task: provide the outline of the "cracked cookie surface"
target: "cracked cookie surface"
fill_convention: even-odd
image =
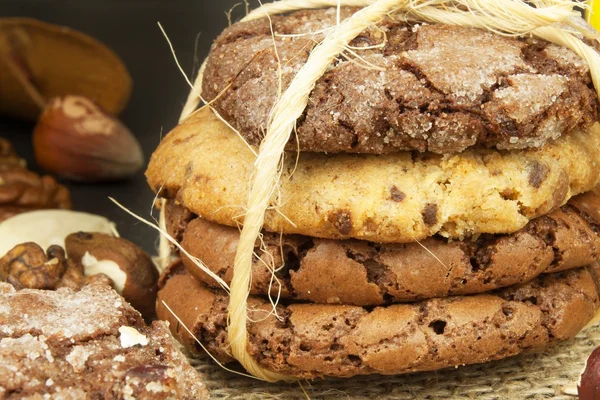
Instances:
[[[120,296],[106,284],[85,285],[79,292],[64,287],[56,290],[15,289],[12,285],[0,281],[0,399],[133,399],[208,399],[208,392],[201,380],[201,376],[188,362],[171,335],[165,321],[156,321],[150,326],[146,325],[139,314]],[[133,340],[126,341],[126,332],[133,336]]]
[[[263,233],[262,240],[264,247],[257,241],[254,251],[250,294],[275,296],[324,304],[347,304],[367,306],[414,301],[428,298],[480,293],[529,281],[542,273],[551,273],[588,265],[600,257],[600,192],[589,192],[575,197],[560,209],[532,221],[521,230],[510,235],[482,235],[475,241],[450,241],[437,237],[424,240],[419,243],[397,244],[383,244],[354,240],[341,241],[317,239],[304,236]],[[230,284],[233,273],[233,264],[239,238],[239,229],[215,224],[199,218],[188,218],[184,208],[172,204],[167,207],[168,232],[192,255],[200,259],[210,270]],[[180,254],[183,263],[189,273],[213,288],[220,287],[215,280],[200,270],[185,254]],[[276,272],[273,279],[269,265],[274,265]]]
[[[265,214],[265,231],[335,239],[353,238],[378,242],[410,243],[437,234],[457,240],[480,233],[512,233],[524,227],[529,220],[545,214],[566,203],[570,197],[593,189],[600,181],[600,169],[596,166],[600,155],[600,125],[596,124],[586,131],[574,131],[536,150],[499,151],[488,149],[470,149],[459,154],[445,156],[404,152],[378,155],[300,153],[296,162],[296,154],[287,154],[277,199],[272,199],[278,210],[271,208]],[[239,137],[207,108],[195,113],[166,136],[152,156],[146,173],[150,186],[163,197],[177,200],[199,216],[219,224],[235,226],[242,221],[255,156]]]
[[[591,320],[599,305],[597,279],[599,267],[595,264],[588,267],[539,277],[529,283],[486,294],[435,299],[413,304],[398,304],[385,307],[367,308],[339,305],[303,304],[278,305],[277,310],[279,320],[272,315],[272,304],[257,297],[248,298],[249,321],[259,321],[248,324],[248,351],[262,367],[298,378],[312,378],[322,376],[347,377],[364,374],[394,374],[433,370],[500,359],[526,351],[539,350],[558,340],[570,339]],[[192,351],[202,351],[191,336],[179,325],[160,301],[164,300],[214,357],[226,362],[232,361],[227,340],[227,308],[229,299],[224,292],[209,290],[186,272],[171,271],[158,295],[157,315],[171,322],[172,333]]]
[[[478,29],[444,25],[411,25],[387,19],[359,35],[350,45],[353,53],[345,52],[317,82],[309,98],[307,108],[297,123],[297,140],[291,139],[287,150],[323,152],[385,153],[403,150],[429,151],[442,154],[462,151],[474,145],[504,149],[539,147],[577,127],[588,127],[598,118],[598,102],[586,64],[572,51],[541,40],[508,38]],[[207,100],[216,99],[213,105],[251,144],[259,144],[279,89],[279,72],[283,91],[306,61],[313,47],[324,38],[323,31],[336,25],[336,9],[303,11],[271,18],[275,38],[267,19],[238,23],[225,30],[216,40],[210,54],[203,82],[203,92]],[[353,10],[346,8],[342,10],[342,18],[350,16]]]

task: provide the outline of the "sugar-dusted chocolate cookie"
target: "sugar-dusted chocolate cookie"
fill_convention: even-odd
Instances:
[[[510,233],[521,229],[530,220],[545,214],[562,205],[572,196],[593,189],[600,181],[600,125],[596,124],[586,131],[575,131],[536,150],[497,151],[488,149],[468,150],[457,155],[440,156],[429,153],[419,154],[405,152],[381,155],[329,155],[313,153],[300,153],[296,165],[296,155],[288,153],[274,205],[265,215],[265,229],[271,232],[337,239],[354,238],[379,242],[409,243],[437,234],[455,239],[483,233]],[[224,225],[235,226],[243,220],[255,156],[239,137],[207,108],[191,116],[166,136],[152,156],[146,173],[151,187],[162,196],[176,200],[201,217]]]
[[[140,315],[107,285],[89,285],[76,292],[66,288],[60,288],[55,291],[28,289],[17,291],[9,284],[0,282],[0,399],[30,398],[91,399],[207,399],[208,393],[199,373],[191,367],[170,334],[166,323],[158,321],[149,326],[145,325]]]
[[[600,258],[600,192],[591,192],[575,197],[560,209],[532,221],[517,233],[503,235],[481,235],[477,240],[451,241],[437,237],[409,244],[380,244],[355,240],[341,241],[311,238],[306,236],[263,233],[262,239],[266,250],[262,250],[258,240],[254,252],[258,257],[254,259],[251,284],[252,294],[263,295],[270,293],[274,296],[321,303],[368,306],[446,296],[479,293],[529,281],[541,273],[550,273],[587,265]],[[189,212],[171,203],[167,209],[168,228],[172,235],[180,238],[182,246],[229,284],[233,274],[233,264],[239,237],[239,229],[220,225],[198,218],[187,222]],[[218,284],[187,257],[180,254],[187,271],[211,287],[218,288]],[[274,278],[269,267],[275,266]],[[588,214],[585,210],[591,210],[595,215]],[[182,225],[183,233],[177,234]]]
[[[402,150],[430,151],[443,154],[461,151],[474,145],[507,149],[539,147],[579,126],[588,126],[598,118],[598,98],[590,83],[590,75],[585,62],[571,51],[544,41],[530,38],[510,38],[479,29],[435,24],[410,25],[387,18],[364,32],[350,43],[351,52],[344,52],[317,82],[310,96],[304,113],[297,123],[297,133],[287,146],[290,151],[384,153]],[[227,120],[252,144],[258,144],[264,135],[270,113],[279,92],[279,61],[281,65],[281,89],[285,90],[312,50],[336,24],[336,8],[322,10],[310,10],[234,24],[219,36],[212,47],[203,81],[203,93]],[[357,10],[345,8],[342,13],[344,19]]]
[[[348,377],[363,374],[396,374],[439,369],[500,359],[526,351],[539,350],[556,341],[573,337],[594,315],[599,305],[597,280],[598,264],[590,267],[542,276],[529,283],[488,294],[430,300],[413,304],[398,304],[385,307],[367,308],[339,305],[299,304],[278,305],[276,318],[272,313],[272,304],[252,296],[248,303],[250,321],[248,325],[248,351],[263,368],[300,378],[327,376]],[[224,292],[212,291],[186,272],[171,271],[159,292],[157,311],[159,318],[170,321],[173,334],[192,351],[201,351],[195,341],[167,309],[165,303],[172,310],[214,356],[223,361],[232,361],[227,340],[227,314],[228,298]]]

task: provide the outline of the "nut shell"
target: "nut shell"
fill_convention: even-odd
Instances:
[[[580,378],[580,381],[578,385],[578,394],[580,400],[593,400],[600,399],[600,346],[592,352],[587,361],[585,369]]]
[[[156,300],[157,291],[158,271],[149,256],[133,243],[125,239],[99,233],[89,233],[79,232],[68,236],[65,241],[65,247],[69,260],[79,264],[87,253],[99,260],[110,260],[117,264],[127,277],[121,294],[132,306],[142,313],[145,318],[149,318],[155,315],[154,304]]]
[[[42,114],[34,131],[33,140],[35,157],[38,164],[48,172],[70,179],[84,181],[103,181],[127,178],[141,169],[144,160],[142,150],[136,138],[122,123],[102,110],[90,100],[79,96],[66,96],[51,100]]]
[[[54,97],[72,94],[85,96],[93,100],[109,113],[116,115],[124,108],[130,97],[132,86],[132,80],[124,64],[114,52],[96,39],[70,28],[55,25],[29,18],[10,17],[12,18],[0,18],[0,103],[0,114],[31,120],[35,120],[40,114],[41,104]]]
[[[64,239],[69,235],[83,230],[111,234],[117,234],[115,224],[102,216],[87,213],[68,210],[39,210],[22,213],[12,217],[0,223],[0,257],[19,244],[26,242],[34,242],[43,248],[47,248],[52,245],[58,245],[64,247]]]

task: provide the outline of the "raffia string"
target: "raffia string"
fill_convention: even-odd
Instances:
[[[297,119],[301,116],[308,102],[308,97],[317,80],[325,73],[327,68],[352,40],[368,27],[384,18],[388,13],[396,11],[404,2],[396,0],[379,0],[371,5],[362,9],[340,24],[335,30],[313,49],[306,63],[298,72],[287,89],[279,99],[273,109],[268,126],[266,135],[261,144],[254,168],[254,175],[241,234],[234,263],[233,275],[230,290],[228,337],[232,354],[244,367],[251,374],[268,381],[282,380],[287,377],[262,369],[247,351],[247,300],[249,292],[253,251],[264,222],[264,215],[277,185],[278,170],[285,146],[289,140]]]
[[[232,355],[253,375],[266,381],[289,380],[286,376],[266,370],[257,364],[247,351],[247,300],[249,294],[253,251],[263,225],[265,212],[269,206],[277,187],[285,147],[295,126],[296,121],[302,114],[308,102],[308,97],[315,84],[332,62],[346,50],[350,42],[364,30],[387,16],[402,20],[428,22],[475,27],[510,36],[533,35],[573,50],[588,63],[595,88],[600,98],[600,57],[596,51],[582,41],[582,37],[597,38],[585,25],[572,22],[579,15],[573,8],[575,3],[570,0],[533,0],[534,8],[519,0],[295,0],[282,0],[261,7],[249,13],[243,22],[302,9],[312,9],[339,6],[364,7],[331,30],[323,41],[314,48],[306,64],[300,69],[288,88],[280,97],[271,112],[265,137],[260,146],[253,173],[251,190],[234,264],[234,272],[230,288],[228,334]],[[201,100],[201,89],[206,60],[200,69],[181,116],[181,121],[196,110]]]

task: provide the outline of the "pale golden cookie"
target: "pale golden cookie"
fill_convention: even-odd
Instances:
[[[297,167],[295,153],[287,154],[276,210],[272,208],[265,215],[265,229],[269,231],[325,238],[355,238],[379,242],[411,242],[437,234],[452,238],[461,238],[480,233],[508,233],[518,231],[531,219],[541,216],[562,205],[572,196],[593,189],[600,181],[600,170],[596,163],[600,156],[600,125],[596,124],[586,131],[575,131],[539,149],[514,151],[468,150],[460,154],[444,156],[430,154],[400,153],[381,155],[330,155],[311,153],[299,154]],[[197,112],[167,135],[153,155],[146,173],[150,186],[164,197],[175,199],[203,218],[232,227],[242,221],[255,157],[243,140],[206,108]]]

